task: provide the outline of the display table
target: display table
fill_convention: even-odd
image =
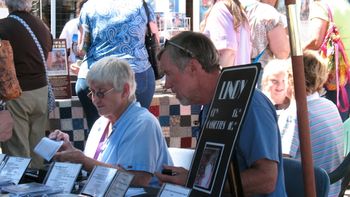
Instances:
[[[153,98],[152,103],[149,109],[158,119],[162,128],[164,136],[169,147],[192,148],[196,147],[196,137],[199,131],[198,123],[198,115],[200,110],[200,106],[181,106],[173,94],[167,93],[156,93]],[[87,122],[84,116],[83,110],[79,101],[78,97],[74,96],[70,99],[56,99],[56,109],[49,115],[50,121],[50,131],[57,129],[59,129],[69,134],[70,138],[73,142],[75,147],[83,150],[88,134]]]

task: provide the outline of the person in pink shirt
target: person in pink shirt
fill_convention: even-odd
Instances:
[[[250,30],[248,20],[240,4],[239,0],[215,0],[211,8],[209,8],[204,20],[201,25],[202,32],[210,38],[219,52],[220,56],[220,65],[224,67],[236,65],[246,64],[250,63],[251,59],[251,43]]]

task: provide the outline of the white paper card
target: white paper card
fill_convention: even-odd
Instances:
[[[125,194],[128,189],[129,186],[134,177],[134,175],[126,172],[118,171],[117,174],[113,180],[106,194],[106,197],[124,197]]]
[[[52,167],[45,181],[45,185],[50,186],[54,188],[59,188],[64,191],[62,192],[65,193],[71,193],[71,191],[73,187],[77,177],[82,167],[82,164],[71,163],[61,162],[55,162]]]
[[[5,164],[0,173],[0,177],[4,177],[6,179],[11,179],[11,182],[15,184],[18,184],[25,171],[29,164],[31,160],[30,158],[19,157],[9,156]]]
[[[85,194],[96,197],[103,197],[107,190],[114,177],[117,172],[117,169],[105,167],[103,166],[95,166],[95,167],[89,177],[87,182],[82,191],[82,194]]]
[[[183,186],[166,183],[167,184],[164,184],[159,192],[158,197],[188,197],[190,195],[191,189],[189,188],[183,187]]]
[[[35,154],[36,153],[45,159],[45,160],[50,161],[55,154],[61,146],[63,143],[63,141],[58,141],[52,140],[46,137],[43,137],[39,143],[38,143],[34,149]]]

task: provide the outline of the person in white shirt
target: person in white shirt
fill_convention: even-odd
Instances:
[[[80,32],[78,28],[80,11],[84,4],[84,3],[88,1],[89,0],[78,0],[76,3],[76,18],[74,18],[68,21],[65,25],[59,37],[61,39],[66,39],[67,50],[69,51],[68,62],[69,65],[73,65],[69,67],[71,67],[71,71],[75,74],[77,74],[79,70],[78,69],[75,65],[74,63],[79,59],[83,57],[83,54],[80,53],[76,50],[74,50],[73,43],[73,37],[75,37],[76,41],[76,47],[78,44],[78,39],[80,36]]]
[[[5,5],[4,0],[0,0],[0,19],[3,18],[7,17],[9,13],[8,10],[8,9]]]

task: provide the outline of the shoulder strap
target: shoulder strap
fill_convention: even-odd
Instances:
[[[146,2],[144,1],[146,0],[143,0],[143,6],[145,10],[147,17],[147,23],[148,33],[151,33],[151,29],[149,24],[150,20],[150,14],[148,6]]]
[[[264,53],[266,49],[266,46],[255,58],[253,61],[253,63],[257,63],[260,59]]]
[[[46,70],[47,65],[44,54],[43,50],[36,36],[31,29],[27,23],[21,18],[15,15],[9,15],[8,17],[12,18],[18,21],[19,22],[27,29],[34,41],[37,46],[38,49],[41,55],[43,63],[44,63],[45,67]]]

